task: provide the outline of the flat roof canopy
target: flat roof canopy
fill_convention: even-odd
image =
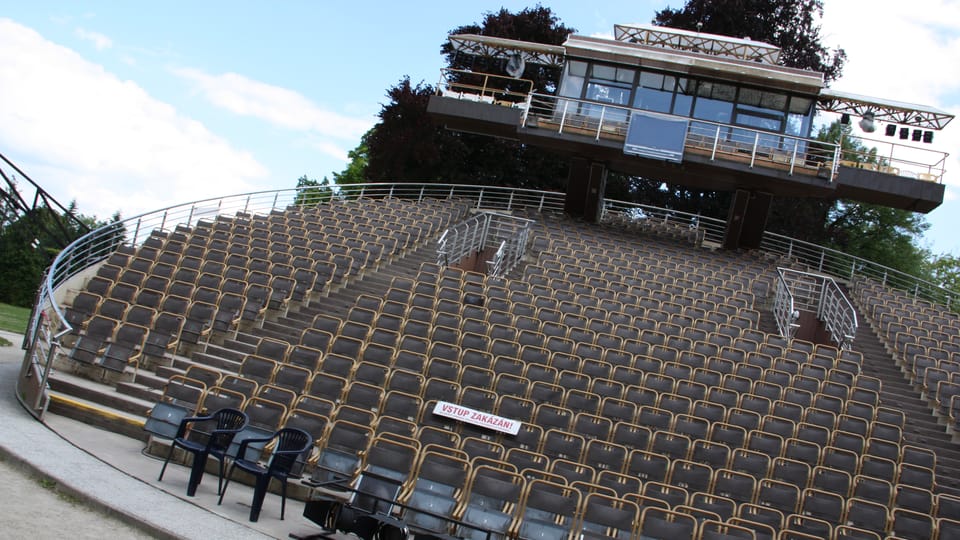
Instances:
[[[758,62],[666,48],[650,45],[577,35],[571,35],[564,44],[568,57],[605,61],[630,66],[645,66],[680,73],[705,76],[770,88],[776,88],[814,96],[818,94],[823,85],[823,77],[821,73]]]
[[[866,113],[872,112],[876,120],[928,129],[941,130],[954,118],[953,114],[928,106],[866,96],[826,88],[821,91],[819,98],[819,109],[826,112],[845,113],[861,117]]]
[[[652,25],[637,24],[617,25],[613,26],[616,40],[666,48],[766,63],[775,65],[779,62],[780,48],[770,44],[752,40]]]
[[[563,67],[565,52],[564,47],[475,34],[450,34],[449,39],[454,50],[472,55],[502,58],[509,58],[517,54],[521,55],[525,62],[558,67]]]

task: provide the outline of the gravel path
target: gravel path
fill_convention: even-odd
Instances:
[[[77,501],[71,495],[56,490],[56,483],[28,475],[25,471],[9,461],[0,461],[0,483],[3,487],[4,497],[0,509],[0,538],[19,539],[60,539],[64,538],[98,540],[110,538],[125,539],[149,539],[153,537],[114,518],[103,514]]]

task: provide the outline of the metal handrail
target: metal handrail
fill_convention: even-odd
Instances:
[[[710,159],[745,161],[752,167],[761,166],[786,170],[791,175],[798,169],[804,169],[831,179],[835,177],[840,158],[840,148],[838,144],[734,125],[586,100],[532,93],[530,104],[521,121],[521,126],[554,129],[560,134],[567,132],[588,136],[599,142],[602,138],[623,140],[628,132],[632,115],[637,114],[689,121],[686,136],[686,149],[707,154]]]
[[[775,316],[782,335],[792,337],[797,329],[796,321],[799,315],[799,310],[814,311],[818,319],[822,321],[834,341],[842,348],[848,348],[854,340],[858,325],[856,311],[835,280],[829,276],[780,267],[778,271],[778,284],[775,302]]]
[[[528,79],[518,79],[501,75],[483,73],[460,69],[444,68],[441,72],[441,78],[437,87],[438,92],[441,96],[492,102],[497,101],[507,104],[521,104],[526,102],[534,87],[533,81]],[[483,81],[479,85],[463,81],[479,78]],[[517,86],[521,89],[511,89]]]
[[[777,325],[779,334],[789,339],[793,338],[798,328],[799,312],[795,309],[793,296],[791,291],[782,274],[778,273],[777,280],[777,285],[774,298],[773,308],[774,318]]]
[[[868,150],[860,151],[844,149],[841,165],[880,171],[886,173],[942,183],[942,178],[946,171],[946,163],[950,153],[925,148],[901,144],[885,140],[844,135],[844,139],[853,140],[862,143],[864,147],[872,147]],[[930,159],[921,159],[927,155]]]
[[[888,141],[860,138],[876,145],[884,151],[855,153],[848,150],[841,152],[840,145],[813,139],[754,129],[748,127],[697,119],[586,100],[532,92],[533,81],[523,80],[523,84],[529,83],[530,91],[496,90],[489,85],[490,80],[501,81],[503,89],[514,79],[503,76],[463,70],[443,69],[437,92],[448,97],[493,102],[497,93],[511,98],[508,102],[525,109],[521,122],[521,127],[537,127],[556,124],[558,134],[570,131],[591,136],[598,141],[604,137],[622,138],[627,132],[631,115],[635,112],[643,114],[690,121],[687,136],[687,147],[708,151],[711,160],[749,156],[749,166],[787,167],[789,174],[794,174],[797,168],[821,170],[826,178],[835,178],[839,165],[870,168],[893,175],[942,182],[948,153]],[[456,75],[484,77],[482,85],[462,83],[456,80]],[[589,114],[581,114],[580,110],[588,110]]]

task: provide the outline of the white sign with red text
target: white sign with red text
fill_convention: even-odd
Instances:
[[[432,413],[445,417],[457,420],[493,430],[510,434],[515,436],[519,431],[521,422],[476,410],[466,407],[443,401],[438,401]]]

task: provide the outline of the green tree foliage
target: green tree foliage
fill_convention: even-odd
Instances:
[[[293,205],[311,207],[329,201],[333,194],[329,181],[326,177],[321,181],[308,178],[305,174],[297,179],[297,189],[299,190],[294,200]]]
[[[388,102],[379,113],[380,121],[365,137],[364,143],[356,151],[358,156],[365,152],[366,164],[361,176],[370,182],[426,182],[497,185],[546,189],[562,189],[567,175],[567,162],[554,154],[518,143],[489,137],[449,131],[438,125],[426,111],[427,103],[437,89],[422,83],[413,84],[407,76],[387,91]],[[553,44],[561,44],[573,30],[561,24],[549,8],[539,6],[514,13],[502,9],[498,12],[485,14],[482,24],[462,26],[452,30],[449,34],[472,33]],[[447,41],[441,49],[446,56],[449,67],[482,71],[502,72],[504,59],[483,59],[457,54]],[[553,90],[558,82],[559,70],[529,64],[523,76],[533,80],[536,88]]]
[[[817,241],[835,249],[920,277],[929,275],[925,260],[929,254],[917,243],[929,226],[922,214],[877,205],[841,200],[828,204],[821,201],[820,208],[824,213]],[[857,139],[845,137],[841,124],[836,121],[818,131],[817,139],[827,142],[840,143],[842,159],[871,163],[879,163],[876,148],[867,148]]]
[[[80,224],[67,220],[48,207],[38,207],[18,216],[9,213],[0,234],[0,302],[23,307],[31,306],[43,275],[60,250],[60,228],[65,226],[68,239],[77,239],[88,231]],[[110,229],[100,237],[92,238],[96,247],[108,251],[123,239],[124,231],[121,225]],[[108,224],[108,222],[98,222],[96,218],[77,215],[75,202],[67,209],[91,230]],[[90,262],[90,258],[80,253],[75,259],[75,264],[84,265]],[[118,223],[120,216],[116,213],[110,222]]]
[[[940,286],[955,292],[960,296],[960,257],[950,254],[945,254],[938,256],[929,256],[925,264],[925,272],[929,277],[930,281]],[[960,303],[953,303],[954,310],[960,309]]]
[[[337,185],[359,184],[366,183],[365,172],[369,160],[368,139],[372,131],[372,129],[364,134],[358,147],[348,152],[348,157],[350,161],[345,169],[339,173],[333,172],[333,183]]]

